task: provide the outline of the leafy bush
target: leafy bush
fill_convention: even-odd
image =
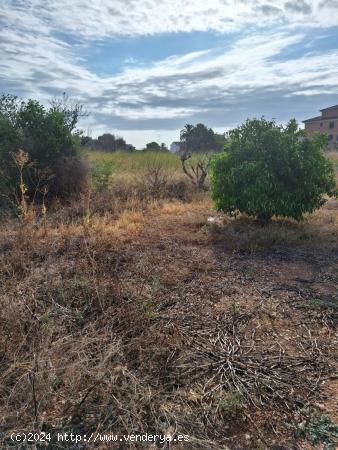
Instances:
[[[73,194],[78,194],[83,192],[87,185],[90,171],[89,165],[87,161],[75,158],[59,158],[53,169],[54,171],[54,177],[50,183],[49,192],[52,196],[63,197],[68,197]]]
[[[13,157],[21,148],[27,154],[29,162],[26,166],[23,174],[28,196],[32,196],[47,185],[50,193],[66,196],[79,190],[79,185],[83,186],[87,173],[82,162],[78,159],[77,144],[79,137],[79,133],[76,129],[78,119],[82,114],[82,107],[77,104],[70,104],[65,96],[59,101],[54,101],[48,109],[35,100],[21,101],[15,96],[3,95],[0,99],[0,168],[1,176],[0,187],[1,191],[7,194],[11,193],[17,184],[18,174]],[[66,184],[65,176],[69,177]],[[67,185],[66,189],[62,188]],[[76,177],[72,176],[76,173]]]
[[[297,437],[302,437],[307,439],[314,444],[323,443],[324,445],[323,450],[333,450],[337,448],[336,446],[338,442],[338,424],[332,421],[330,417],[319,412],[312,408],[308,407],[303,409],[302,410],[302,422],[299,424],[287,424],[288,428],[294,429]]]
[[[212,195],[217,209],[233,215],[245,213],[251,216],[255,216],[264,221],[268,221],[274,216],[288,217],[301,220],[304,213],[313,211],[321,206],[325,202],[323,195],[334,195],[335,183],[333,167],[330,161],[326,159],[321,150],[324,145],[325,138],[320,134],[311,140],[306,139],[303,131],[299,129],[296,120],[291,120],[285,127],[276,125],[275,121],[268,121],[264,119],[248,120],[241,126],[227,133],[229,140],[225,147],[225,151],[215,157],[211,165],[211,171]]]

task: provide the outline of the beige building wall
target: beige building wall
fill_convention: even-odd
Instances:
[[[338,107],[334,107],[336,108],[331,108],[325,109],[321,111],[323,119],[324,118],[331,118],[338,117]]]
[[[305,130],[308,136],[312,135],[316,132],[324,133],[327,134],[329,139],[328,144],[328,149],[333,150],[338,150],[338,107],[322,111],[322,116],[308,122],[305,121]]]

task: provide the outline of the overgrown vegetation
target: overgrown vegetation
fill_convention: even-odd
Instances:
[[[333,200],[307,223],[290,225],[289,234],[272,245],[266,229],[258,227],[251,240],[265,241],[264,252],[244,252],[230,243],[226,234],[222,238],[221,229],[238,224],[234,219],[220,223],[217,235],[206,220],[214,211],[206,194],[193,197],[189,203],[161,200],[145,204],[141,202],[121,204],[121,199],[110,211],[108,194],[102,191],[99,195],[106,199],[103,214],[95,212],[97,198],[89,201],[90,216],[73,214],[70,221],[64,208],[49,212],[45,225],[34,222],[2,224],[0,236],[0,320],[3,325],[0,331],[1,362],[0,407],[4,449],[12,432],[39,430],[85,434],[95,432],[124,434],[137,433],[182,433],[190,436],[190,442],[181,447],[176,443],[172,448],[197,449],[273,449],[276,438],[288,449],[299,439],[312,440],[309,433],[294,433],[303,427],[299,404],[316,408],[317,402],[324,402],[327,414],[331,411],[334,364],[334,318],[329,312],[330,306],[317,311],[310,309],[307,300],[310,286],[312,296],[331,296],[333,303],[336,288],[337,208]],[[253,221],[242,221],[242,235],[254,227]],[[74,212],[78,207],[86,199],[77,199],[69,208]],[[321,424],[319,430],[333,431],[331,425]],[[278,221],[272,224],[278,230]]]
[[[45,108],[42,104],[34,100],[23,101],[14,96],[4,94],[0,99],[0,189],[2,194],[12,198],[18,195],[17,189],[19,181],[17,166],[14,159],[18,151],[24,152],[27,156],[27,162],[23,169],[22,175],[26,190],[25,194],[31,199],[42,196],[48,189],[48,196],[66,197],[75,192],[80,192],[87,182],[88,169],[86,163],[80,160],[78,153],[79,138],[80,134],[76,129],[78,120],[84,113],[81,105],[70,102],[66,96],[59,100],[54,101],[49,108]]]
[[[300,221],[305,213],[312,212],[322,206],[325,201],[324,195],[333,196],[335,188],[335,179],[332,164],[324,155],[321,150],[324,145],[325,137],[319,135],[311,140],[306,139],[303,131],[299,129],[296,122],[292,119],[285,127],[277,125],[274,121],[260,120],[247,120],[245,124],[229,132],[229,141],[226,145],[225,151],[217,156],[212,163],[212,195],[217,209],[232,215],[243,213],[257,217],[264,221],[269,221],[273,216],[288,217]]]
[[[157,152],[151,151],[139,151],[131,153],[119,152],[109,153],[94,151],[85,151],[83,154],[89,162],[92,170],[93,183],[101,191],[107,189],[125,197],[129,194],[144,198],[146,195],[150,198],[178,198],[182,200],[191,197],[191,193],[197,189],[202,190],[208,187],[208,166],[211,158],[211,154],[194,154],[188,156],[189,161],[182,170],[180,155],[164,151]]]

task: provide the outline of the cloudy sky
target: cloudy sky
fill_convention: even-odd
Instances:
[[[252,116],[264,116],[283,122],[292,117],[302,120],[318,114],[318,109],[338,103],[338,0],[0,0],[0,92],[36,98],[47,104],[52,98],[65,92],[85,104],[91,115],[80,124],[94,136],[106,131],[119,134],[138,147],[152,140],[169,143],[178,138],[178,131],[186,123],[203,122],[219,131],[223,131]]]

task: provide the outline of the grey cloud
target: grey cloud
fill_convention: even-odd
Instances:
[[[158,128],[163,129],[174,129],[181,126],[186,121],[194,122],[203,121],[215,126],[224,126],[224,124],[237,122],[254,115],[263,115],[270,116],[278,113],[280,121],[292,116],[300,115],[299,109],[304,103],[309,104],[312,97],[304,94],[300,96],[294,96],[294,92],[314,89],[323,90],[320,75],[314,73],[309,87],[307,88],[300,82],[295,82],[285,79],[276,86],[272,84],[261,87],[251,87],[249,80],[247,86],[239,90],[235,86],[228,88],[223,88],[216,83],[212,88],[199,89],[197,85],[193,92],[188,93],[184,91],[169,89],[165,97],[152,94],[143,94],[137,102],[122,101],[118,103],[119,107],[141,112],[145,106],[154,110],[154,117],[143,120],[141,116],[136,119],[122,117],[115,113],[113,108],[111,114],[100,115],[100,122],[122,130],[133,129],[142,130]],[[188,119],[180,118],[156,118],[156,109],[163,106],[170,108],[191,108],[196,111],[190,113]],[[146,81],[139,85],[127,85],[127,91],[144,92],[144,87],[156,86],[165,82],[165,76],[158,79],[152,79],[149,86]],[[101,99],[104,104],[118,92],[110,89],[102,94]],[[184,80],[194,82],[194,74],[188,75],[184,73]],[[338,94],[337,89],[332,88],[332,95]],[[326,94],[318,96],[322,99],[327,98]],[[209,79],[207,71],[204,75],[204,79]],[[201,72],[198,79],[203,80]]]
[[[265,16],[278,16],[282,14],[282,10],[279,8],[275,6],[267,4],[263,4],[263,5],[258,6],[255,8],[258,13],[262,13]]]
[[[233,94],[228,97],[223,97],[221,92],[217,103],[209,102],[209,110],[192,114],[186,119],[182,118],[164,119],[140,119],[132,121],[124,118],[113,115],[109,116],[105,115],[98,115],[97,119],[100,124],[105,125],[107,129],[134,130],[160,129],[165,130],[180,129],[187,122],[195,123],[202,122],[214,127],[223,127],[232,126],[237,123],[241,123],[249,117],[259,117],[264,116],[270,118],[274,118],[279,121],[286,121],[295,116],[299,120],[307,118],[311,112],[315,112],[320,109],[323,105],[328,105],[332,103],[332,94],[324,94],[313,96],[302,95],[294,96],[289,96],[296,89],[302,87],[298,85],[267,89],[263,88],[259,89],[253,89],[244,96],[240,96]]]
[[[287,11],[289,11],[297,13],[308,14],[306,15],[311,14],[312,10],[312,6],[308,3],[303,0],[293,0],[295,1],[290,1],[286,2],[284,6]]]
[[[118,17],[122,15],[122,12],[116,8],[108,6],[107,8],[107,12],[110,13],[108,14],[116,17]]]
[[[319,8],[327,7],[332,8],[338,8],[338,0],[324,0],[319,3]]]

